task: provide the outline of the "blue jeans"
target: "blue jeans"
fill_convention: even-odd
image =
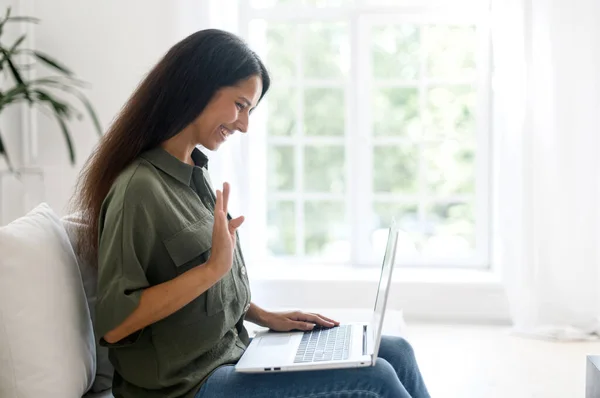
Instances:
[[[417,364],[412,347],[405,339],[398,337],[383,336],[375,367],[257,374],[247,374],[237,373],[232,365],[219,368],[206,381],[195,398],[231,397],[242,398],[322,398],[330,397],[341,398],[426,398],[430,397]]]

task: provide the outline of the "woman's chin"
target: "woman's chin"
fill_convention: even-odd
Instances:
[[[221,145],[226,141],[220,134],[216,134],[211,136],[204,140],[206,142],[200,142],[201,145],[208,150],[213,151],[214,151],[218,150]]]
[[[208,150],[213,151],[214,151],[218,150],[222,143],[223,142],[213,141],[209,143],[206,143],[206,144],[202,146]]]

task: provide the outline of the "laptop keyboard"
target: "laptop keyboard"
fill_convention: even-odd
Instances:
[[[295,357],[294,363],[305,363],[348,359],[351,336],[351,325],[343,325],[330,328],[316,328],[310,331],[304,332],[302,339]]]

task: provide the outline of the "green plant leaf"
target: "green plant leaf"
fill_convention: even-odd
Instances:
[[[70,117],[70,111],[71,107],[66,103],[60,101],[53,98],[51,94],[43,90],[35,89],[31,91],[35,93],[42,102],[47,102],[52,109],[54,115],[58,122],[66,142],[68,148],[71,164],[75,164],[75,153],[69,130],[65,121]]]
[[[40,22],[40,19],[34,17],[30,17],[20,16],[18,17],[11,17],[6,21],[15,22],[27,22],[36,23],[36,24]]]
[[[65,111],[67,105],[58,101],[54,100],[51,96],[44,92],[40,90],[34,90],[42,102],[46,102],[50,106],[53,111],[53,114],[57,121],[65,139],[69,153],[71,164],[75,164],[75,153],[69,130],[66,123],[64,119],[68,117]]]
[[[57,113],[55,113],[55,116],[60,126],[68,148],[70,160],[72,165],[76,164],[75,163],[75,153],[73,144],[71,139],[69,130],[63,118]]]
[[[39,23],[40,20],[38,18],[22,16],[11,17],[11,7],[7,7],[7,10],[5,15],[3,19],[0,20],[0,36],[2,33],[4,25],[8,22],[24,22]]]
[[[2,156],[3,155],[5,159],[9,169],[12,173],[13,170],[12,163],[11,163],[9,155],[3,142],[1,132],[0,135],[0,156]]]
[[[38,51],[33,51],[33,53],[37,59],[41,61],[51,67],[60,71],[61,72],[66,74],[70,76],[74,74],[68,69],[68,68],[49,56]]]
[[[69,88],[73,88],[73,86],[80,87],[82,88],[87,86],[87,82],[72,77],[60,76],[54,77],[48,77],[31,80],[29,83],[31,85],[47,85],[59,87]]]
[[[76,160],[75,151],[68,122],[73,116],[79,117],[83,116],[77,109],[69,103],[61,93],[74,97],[79,100],[89,115],[98,134],[102,136],[102,128],[97,115],[91,103],[81,89],[85,88],[86,83],[75,78],[73,72],[61,62],[47,54],[33,49],[21,48],[26,40],[26,35],[21,35],[8,47],[0,46],[0,73],[4,72],[9,80],[12,76],[14,82],[5,92],[0,91],[0,111],[10,104],[27,101],[31,105],[39,106],[45,112],[50,111],[58,123],[67,145],[71,164],[75,164]],[[31,80],[25,72],[29,65],[21,65],[28,63],[32,65],[33,60],[45,65],[62,76],[54,76]],[[11,16],[11,8],[8,6],[4,18],[0,17],[0,36],[7,22],[27,22],[38,23],[40,19],[24,16]],[[10,168],[10,161],[2,138],[0,135],[0,156],[4,155]],[[22,62],[16,56],[23,55],[27,61]]]
[[[95,111],[92,105],[85,95],[78,90],[71,87],[65,87],[66,91],[68,91],[74,95],[79,99],[86,109],[93,123],[98,135],[102,136],[102,129],[101,124]]]
[[[57,78],[44,78],[42,79],[38,79],[31,82],[33,84],[45,84],[59,89],[69,93],[77,97],[86,109],[93,123],[98,135],[102,136],[102,127],[98,117],[91,103],[83,93],[76,88],[71,86]],[[72,83],[72,78],[67,81]]]
[[[19,37],[11,47],[9,50],[9,53],[13,54],[19,45],[25,40],[26,36],[27,35],[21,35],[23,36]]]
[[[67,118],[71,117],[71,111],[72,107],[67,103],[57,99],[50,93],[44,90],[38,89],[31,89],[32,93],[38,94],[38,98],[43,101],[45,101],[51,104],[52,108],[62,116],[66,116]]]
[[[11,7],[7,7],[6,13],[4,18],[0,21],[0,36],[2,33],[2,31],[5,24],[8,20],[10,16],[11,12]]]
[[[18,85],[5,92],[0,98],[0,110],[9,104],[23,99],[27,99],[27,95],[29,95],[28,91],[28,87],[25,85]]]
[[[102,127],[98,117],[92,105],[88,99],[81,93],[77,92],[79,93],[74,94],[77,95],[83,104],[91,118],[98,135],[102,137]]]
[[[19,84],[24,84],[24,82],[18,70],[15,66],[11,59],[10,55],[5,49],[0,47],[0,54],[1,52],[4,57],[4,62],[5,60],[8,64],[9,68],[14,78],[17,82]]]
[[[4,58],[0,63],[7,62],[13,76],[17,83],[17,85],[21,85],[25,86],[26,85],[19,71],[12,61],[10,56],[11,54],[4,49],[5,48],[0,47],[0,52]],[[30,103],[32,101],[27,90],[25,92],[25,96]]]

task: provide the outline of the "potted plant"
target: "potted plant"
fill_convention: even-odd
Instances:
[[[49,111],[59,125],[67,145],[71,164],[75,164],[75,154],[68,123],[74,116],[79,119],[83,117],[82,113],[65,100],[64,97],[75,99],[82,104],[90,117],[98,134],[102,135],[102,129],[96,114],[90,102],[82,92],[81,88],[85,87],[85,83],[75,77],[72,71],[58,61],[48,55],[36,50],[22,47],[27,35],[22,35],[9,45],[2,42],[2,35],[6,30],[6,25],[13,22],[39,23],[39,19],[22,16],[11,16],[10,6],[0,21],[0,76],[4,78],[0,95],[0,116],[4,110],[13,105],[26,103],[31,108],[35,107]],[[37,64],[42,64],[56,74],[39,78],[28,79],[25,72]],[[0,157],[4,157],[10,171],[14,171],[14,166],[11,162],[11,158],[2,139],[2,134],[0,130]],[[55,94],[60,93],[60,97]]]

